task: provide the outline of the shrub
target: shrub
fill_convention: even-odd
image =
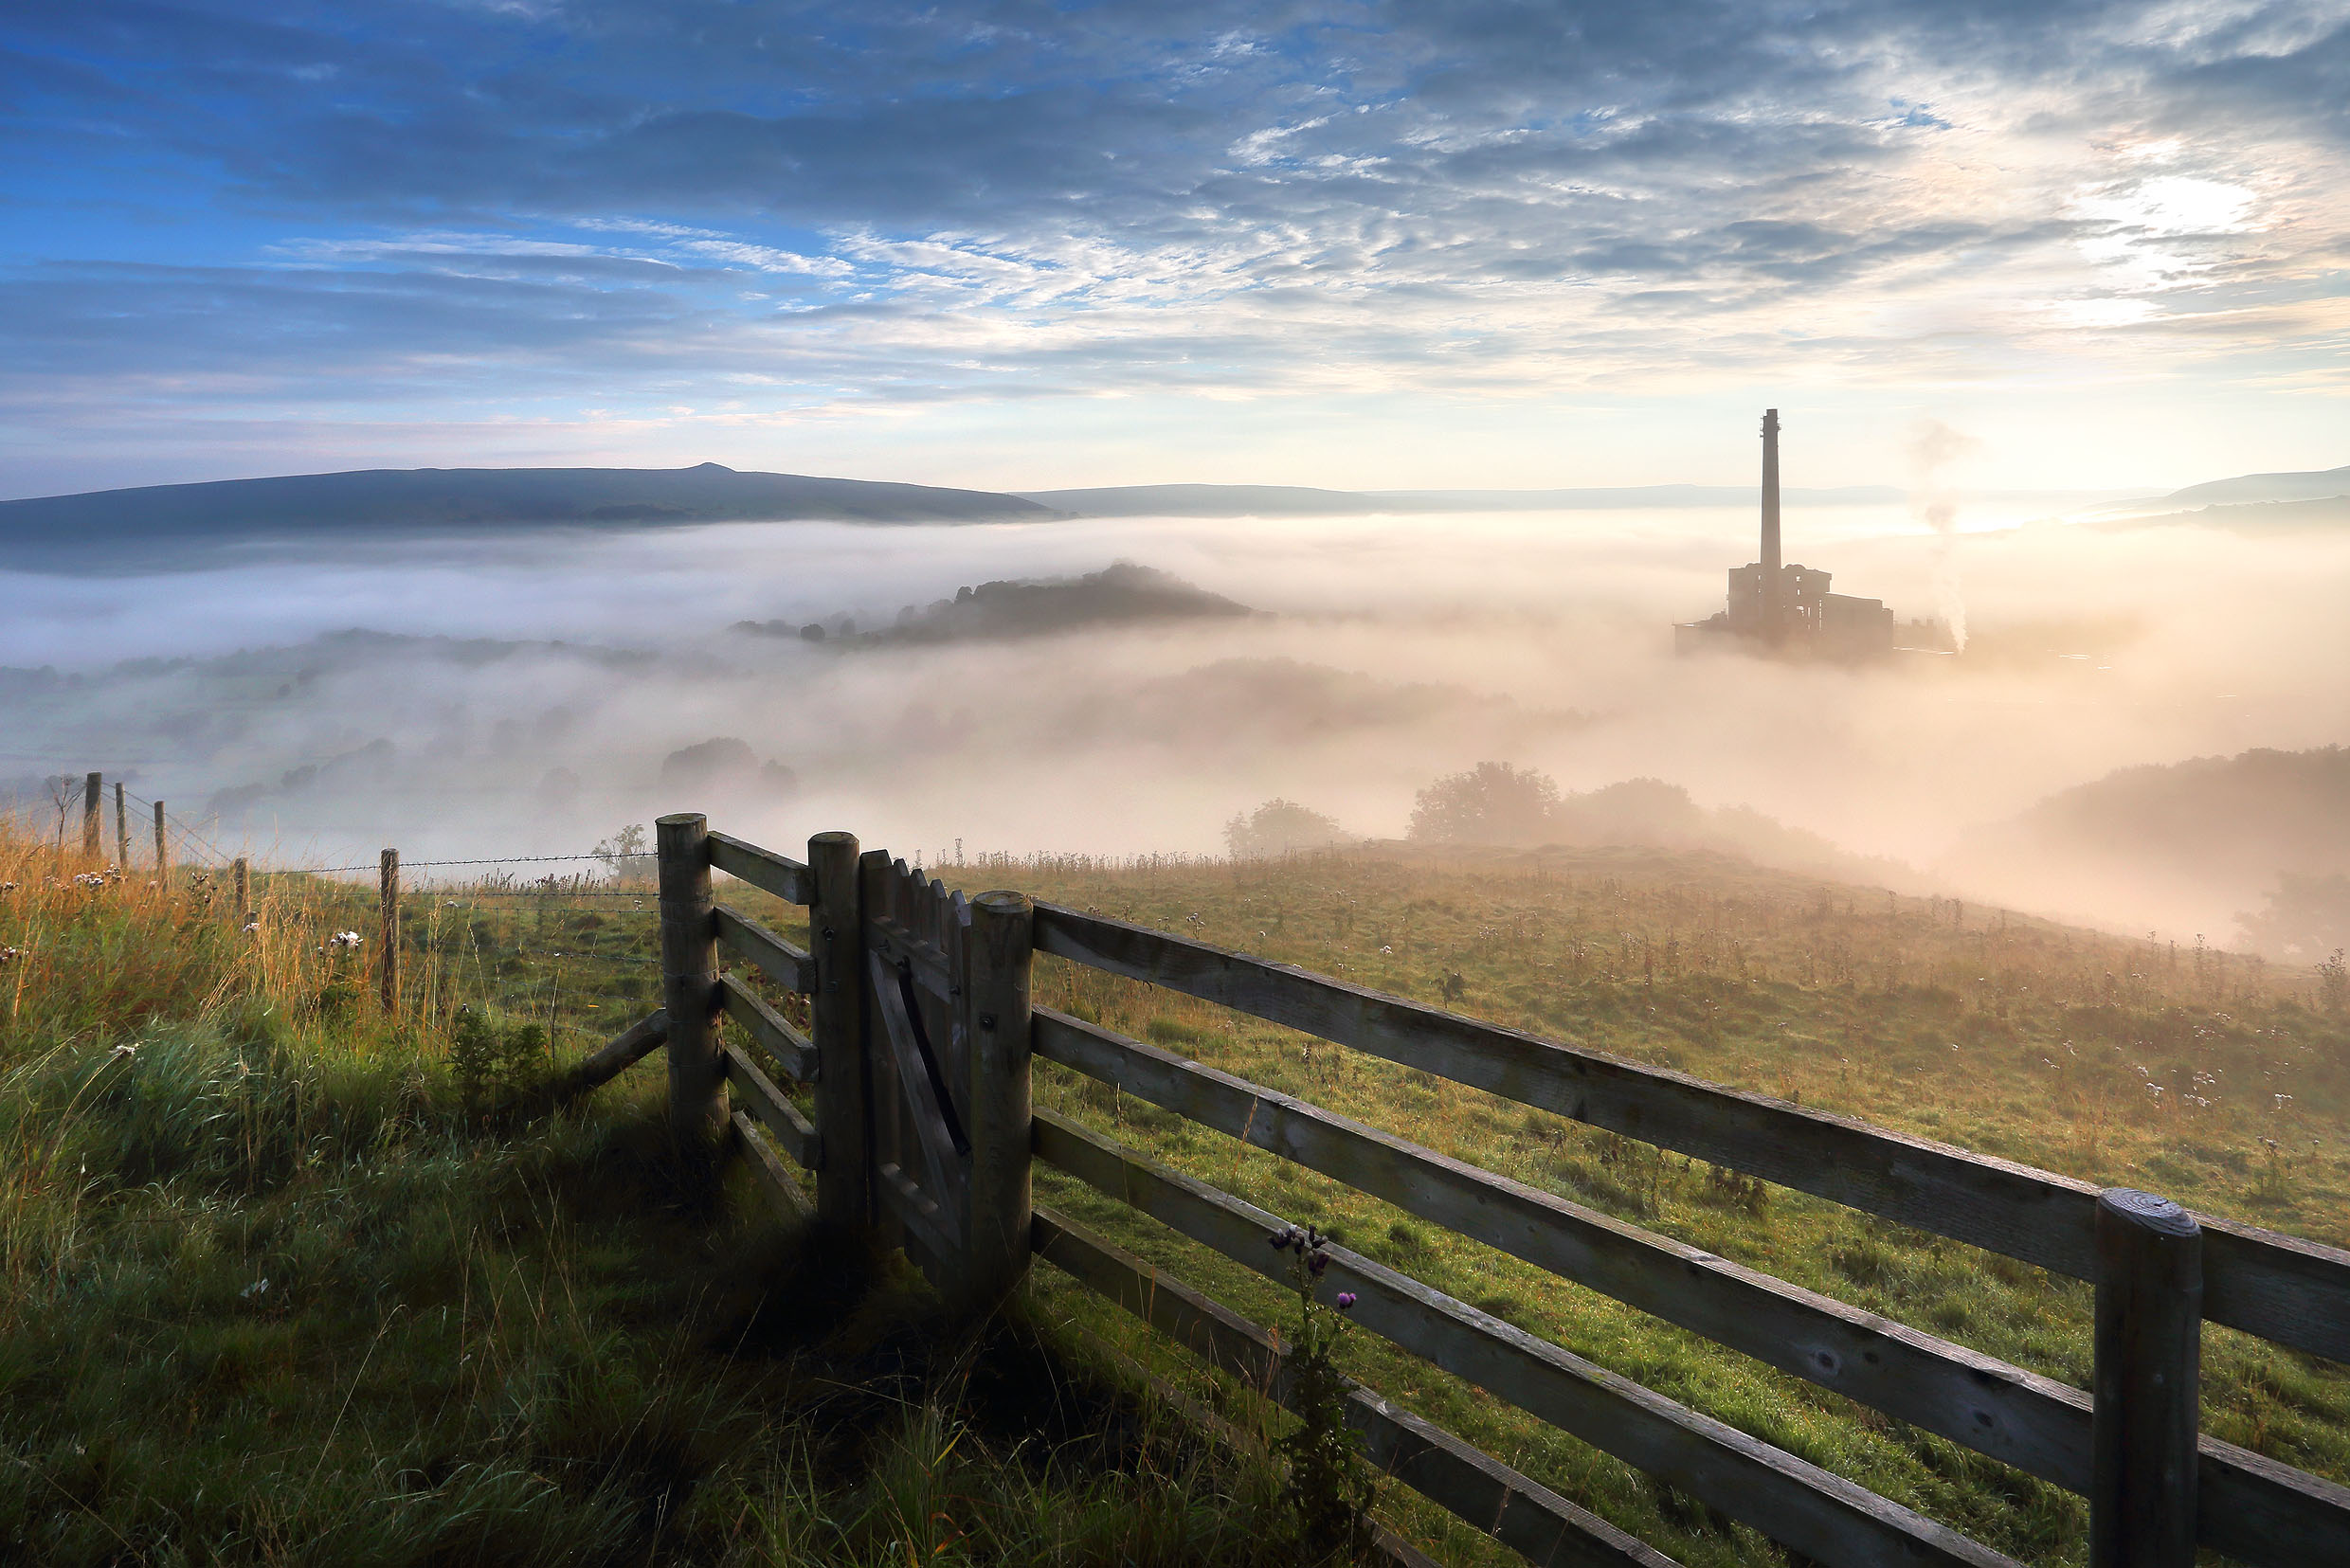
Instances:
[[[474,1110],[517,1099],[543,1082],[548,1071],[548,1040],[545,1029],[539,1023],[524,1021],[502,1025],[485,1011],[461,1006],[450,1027],[449,1057],[465,1108]]]
[[[1488,761],[1468,771],[1441,778],[1419,792],[1408,830],[1409,838],[1426,843],[1528,844],[1544,842],[1560,798],[1556,782],[1538,771]]]
[[[1234,859],[1272,857],[1300,850],[1324,849],[1352,841],[1354,838],[1332,818],[1299,803],[1276,797],[1258,805],[1253,813],[1235,813],[1223,829],[1228,852]]]

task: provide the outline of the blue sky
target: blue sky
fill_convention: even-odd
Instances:
[[[693,461],[989,486],[1211,480],[1412,487],[1746,479],[1760,407],[1785,408],[1794,483],[1901,482],[1925,421],[1974,437],[1961,480],[2026,486],[2168,485],[2252,469],[2350,463],[2350,4],[1317,4],[824,6],[632,0],[175,6],[29,0],[0,14],[0,495],[363,465]]]

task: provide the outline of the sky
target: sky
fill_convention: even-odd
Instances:
[[[1965,436],[1950,482],[2026,488],[2162,488],[2246,472],[2350,463],[2350,3],[1417,3],[790,5],[680,0],[385,0],[241,6],[21,0],[0,11],[0,496],[356,466],[691,462],[1002,488],[1193,480],[1381,488],[1750,481],[1758,410],[1783,409],[1789,484],[1911,483],[1921,429]]]

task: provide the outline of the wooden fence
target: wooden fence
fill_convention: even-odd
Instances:
[[[2197,1432],[2200,1323],[2218,1322],[2311,1355],[2350,1361],[2350,1253],[2180,1209],[2143,1192],[2109,1190],[1481,1021],[1182,937],[999,892],[968,899],[844,834],[819,835],[803,863],[716,832],[691,814],[658,823],[664,1008],[575,1071],[573,1085],[598,1083],[666,1043],[673,1120],[683,1136],[729,1139],[785,1206],[808,1209],[786,1159],[815,1175],[815,1215],[899,1245],[950,1300],[984,1311],[1039,1257],[1279,1400],[1288,1394],[1280,1343],[1261,1328],[1031,1199],[1031,1166],[1039,1161],[1261,1273],[1283,1278],[1282,1219],[1030,1102],[1029,1058],[1041,1056],[2088,1499],[2093,1568],[2185,1568],[2200,1546],[2253,1565],[2350,1564],[2350,1489]],[[1030,1002],[1030,959],[1038,952],[1173,990],[1498,1095],[2095,1284],[2093,1388],[2081,1391],[1422,1147],[1298,1099]],[[1362,1326],[1823,1564],[2007,1564],[1983,1544],[1373,1260],[1334,1246],[1322,1289],[1354,1292]],[[1662,1564],[1671,1559],[1411,1413],[1358,1388],[1351,1412],[1365,1452],[1387,1473],[1538,1563]],[[808,952],[713,898],[714,868],[809,910]],[[720,963],[728,955],[811,1000],[804,1035]],[[784,1077],[811,1090],[814,1117],[804,1116],[754,1056],[718,1032],[732,1019]]]

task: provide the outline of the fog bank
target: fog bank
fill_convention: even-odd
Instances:
[[[1572,792],[1647,776],[1685,786],[1703,807],[1745,806],[1859,855],[1902,859],[1949,890],[2142,929],[2230,931],[2229,892],[2050,884],[1953,855],[1971,830],[2122,766],[2350,739],[2350,695],[2331,675],[2350,650],[2337,606],[2350,573],[2350,539],[2328,532],[2251,537],[2179,521],[2129,529],[2036,522],[2026,499],[1931,526],[1899,505],[1788,511],[1789,558],[1835,571],[1837,587],[1926,616],[1953,569],[1963,573],[1972,642],[1964,659],[1914,656],[1866,668],[1672,655],[1670,623],[1719,608],[1726,568],[1751,558],[1751,514],[1738,507],[1401,517],[1144,518],[881,529],[825,523],[767,523],[277,553],[209,570],[91,578],[9,573],[12,616],[0,631],[0,778],[37,794],[43,775],[99,767],[190,814],[216,805],[210,838],[267,847],[282,860],[341,861],[396,843],[412,858],[574,851],[662,810],[705,809],[731,829],[786,846],[835,825],[897,850],[1216,851],[1231,814],[1276,795],[1303,802],[1362,836],[1400,836],[1419,787],[1485,759],[1541,768]],[[1091,574],[1126,560],[1267,615],[1114,619],[1062,632],[813,640],[733,630],[738,622],[886,628],[976,584]],[[662,774],[670,754],[718,738],[741,741],[751,765]]]

